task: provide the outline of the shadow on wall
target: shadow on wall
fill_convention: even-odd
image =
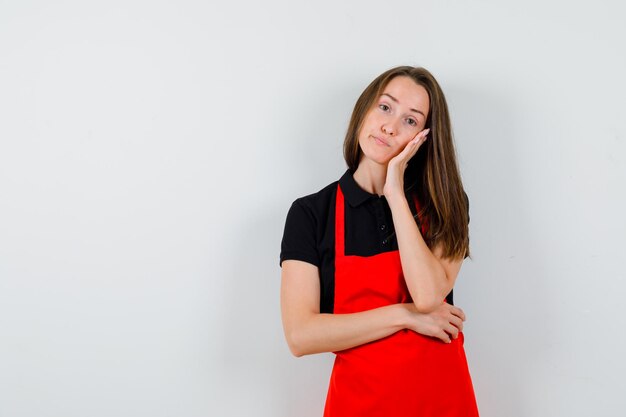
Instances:
[[[239,254],[225,261],[232,265],[232,275],[227,278],[224,293],[229,299],[227,310],[223,318],[223,327],[220,374],[225,378],[221,387],[229,405],[229,415],[246,415],[283,417],[318,417],[322,412],[334,356],[330,353],[296,358],[292,356],[284,338],[280,314],[280,281],[279,252],[284,222],[288,207],[274,207],[262,213],[263,206],[258,208],[240,223],[241,228],[237,233],[237,246],[226,253]]]
[[[264,154],[258,155],[260,168],[275,171],[261,173],[253,181],[262,196],[277,196],[276,187],[299,190],[294,197],[259,201],[233,232],[232,248],[222,253],[233,254],[229,259],[221,259],[231,272],[223,292],[229,299],[223,321],[221,367],[218,373],[226,378],[222,389],[232,407],[228,414],[280,417],[317,417],[322,415],[334,355],[330,353],[295,358],[291,355],[284,337],[280,314],[280,269],[279,264],[280,244],[288,210],[294,198],[316,191],[339,177],[345,169],[342,154],[343,138],[350,114],[337,111],[329,113],[328,109],[342,107],[337,101],[350,95],[344,93],[345,85],[327,86],[328,80],[319,80],[332,94],[319,97],[315,92],[316,85],[299,82],[289,101],[299,102],[302,97],[318,97],[317,101],[309,100],[295,116],[287,121],[280,113],[276,113],[277,120],[269,123],[270,132],[266,132],[265,136],[276,138],[275,148],[280,150],[283,156]],[[294,177],[293,172],[301,173],[300,178]],[[317,173],[313,179],[308,173]]]
[[[506,410],[510,417],[520,417],[532,414],[527,403],[529,384],[532,380],[532,369],[539,363],[545,363],[550,358],[542,358],[541,347],[552,343],[555,338],[554,330],[557,325],[551,301],[559,295],[549,293],[548,277],[549,251],[542,249],[540,238],[533,230],[533,214],[525,203],[533,200],[534,185],[530,184],[525,175],[533,166],[533,161],[525,159],[528,153],[521,148],[528,146],[521,134],[527,130],[527,117],[538,110],[524,108],[524,104],[497,94],[497,86],[486,86],[482,91],[467,91],[461,86],[452,86],[447,96],[449,102],[464,183],[470,199],[470,232],[472,260],[466,260],[461,277],[456,286],[459,306],[474,312],[470,318],[472,333],[466,339],[466,349],[480,411],[486,415],[494,415]]]
[[[223,292],[229,299],[227,311],[223,318],[222,353],[222,369],[218,372],[226,377],[222,389],[232,406],[228,415],[241,415],[277,417],[317,417],[322,415],[334,356],[330,353],[294,358],[289,351],[283,332],[280,314],[280,245],[288,209],[294,198],[314,192],[338,178],[345,170],[342,154],[343,138],[349,115],[336,112],[329,116],[328,109],[337,106],[337,95],[343,92],[341,88],[329,88],[333,95],[324,95],[319,101],[310,101],[289,124],[277,113],[276,123],[269,123],[273,131],[266,133],[268,137],[278,137],[276,147],[284,153],[279,166],[261,168],[275,172],[261,174],[252,181],[263,196],[277,196],[276,187],[300,190],[297,196],[284,199],[282,194],[276,201],[263,200],[251,205],[250,211],[233,232],[232,247],[224,250],[232,256],[221,261],[233,266],[223,269],[232,271],[226,282]],[[302,96],[316,97],[312,86],[310,91],[294,91],[294,102],[300,101]],[[293,172],[316,174],[313,180],[308,174],[294,179]],[[276,131],[276,126],[282,127],[285,131]],[[328,155],[329,149],[337,155]]]

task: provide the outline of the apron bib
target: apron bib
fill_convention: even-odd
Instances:
[[[478,412],[471,380],[463,346],[464,336],[462,332],[449,345],[437,339],[404,329],[382,339],[352,348],[336,352],[325,408],[324,417],[477,417]],[[335,240],[335,289],[334,314],[341,314],[359,312],[393,304],[412,302],[411,298],[403,276],[399,250],[366,257],[345,255],[344,208],[344,196],[338,184],[336,203]]]

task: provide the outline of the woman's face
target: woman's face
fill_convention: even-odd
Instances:
[[[388,83],[383,92],[365,116],[358,138],[360,147],[363,152],[363,157],[382,165],[386,165],[390,160],[401,152],[405,147],[418,133],[424,129],[429,110],[429,97],[426,89],[406,76],[397,76]]]

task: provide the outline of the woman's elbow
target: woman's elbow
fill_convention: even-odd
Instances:
[[[291,331],[286,333],[286,340],[290,351],[294,357],[301,357],[309,353],[306,348],[306,343],[302,339],[302,335],[298,334],[299,333],[295,331]]]
[[[414,302],[415,307],[418,313],[427,314],[432,312],[438,308],[440,304],[442,304],[441,300],[437,300],[433,299],[429,300],[425,300],[422,298]]]
[[[304,356],[304,355],[307,354],[302,351],[296,349],[292,347],[290,347],[290,350],[293,356],[297,358]]]
[[[287,340],[288,346],[291,353],[294,357],[301,357],[305,355],[305,353],[301,347],[297,344],[292,341]]]
[[[439,288],[439,289],[428,292],[419,293],[417,297],[413,297],[414,303],[416,309],[419,313],[426,314],[430,313],[434,311],[442,305],[445,299],[445,294],[449,293],[451,289],[447,288]]]

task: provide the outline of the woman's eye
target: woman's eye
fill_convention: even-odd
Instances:
[[[379,107],[380,108],[385,111],[389,109],[389,107],[385,104],[380,104]]]
[[[410,125],[413,126],[417,126],[417,122],[413,119],[408,119]]]

